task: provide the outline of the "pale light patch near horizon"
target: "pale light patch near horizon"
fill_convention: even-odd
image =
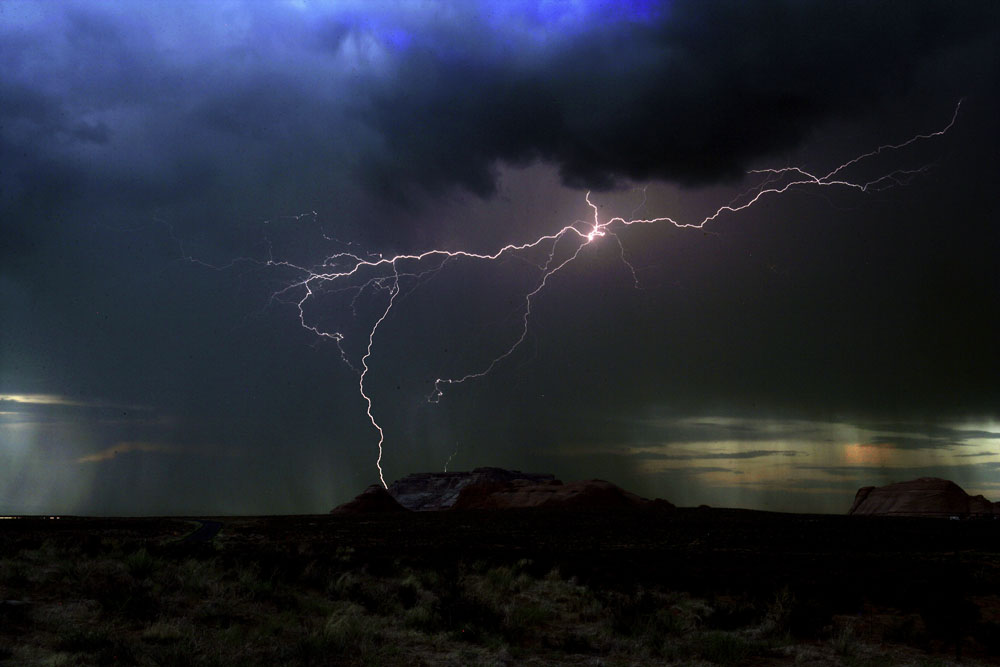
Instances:
[[[41,393],[19,394],[0,394],[0,404],[8,403],[7,407],[16,407],[9,404],[29,406],[59,406],[85,408],[118,408],[130,410],[144,410],[149,409],[138,405],[129,405],[98,399],[81,399],[58,394]],[[15,414],[8,410],[2,414]]]
[[[49,405],[84,406],[99,405],[95,403],[85,402],[54,394],[0,394],[0,401],[8,401],[20,404]]]
[[[134,452],[147,453],[170,453],[174,454],[183,453],[195,456],[217,458],[241,458],[247,453],[234,447],[177,445],[168,443],[145,441],[123,441],[93,453],[77,457],[74,461],[78,463],[96,463],[111,460],[121,455]]]
[[[121,442],[99,451],[91,454],[82,456],[74,460],[78,463],[92,463],[110,460],[127,453],[134,452],[154,452],[173,453],[184,451],[184,448],[174,445],[159,443],[138,441],[140,442]]]
[[[883,466],[887,465],[894,456],[896,449],[893,445],[886,443],[850,443],[843,446],[843,455],[845,460],[848,464],[871,465],[878,465]]]

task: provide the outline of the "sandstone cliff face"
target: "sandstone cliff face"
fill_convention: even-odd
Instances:
[[[388,494],[406,509],[418,511],[430,511],[448,509],[452,507],[463,489],[472,484],[504,484],[518,480],[534,483],[558,483],[552,474],[527,473],[490,467],[481,467],[468,472],[414,473],[394,482],[389,486]]]
[[[607,481],[595,479],[564,484],[558,482],[538,483],[522,480],[505,483],[490,483],[470,485],[463,489],[454,505],[454,509],[505,509],[534,507],[576,509],[629,509],[650,506],[654,504]],[[656,507],[673,507],[665,501],[657,501]]]
[[[343,504],[332,510],[331,514],[363,514],[370,513],[403,512],[408,511],[401,505],[378,483],[370,486],[353,500]]]
[[[862,487],[857,493],[853,504],[848,513],[854,515],[878,515],[936,517],[958,516],[963,518],[982,516],[1000,516],[1000,504],[990,502],[982,496],[970,496],[955,483],[944,479],[927,477],[880,487]]]

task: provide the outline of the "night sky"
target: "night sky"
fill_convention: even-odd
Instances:
[[[1000,122],[1000,5],[989,2],[678,2],[584,0],[116,2],[2,0],[0,4],[0,513],[151,514],[264,514],[325,512],[377,481],[378,433],[368,420],[358,370],[385,438],[382,465],[387,482],[412,472],[496,465],[578,479],[597,477],[677,504],[845,513],[858,487],[934,474],[1000,501]],[[428,258],[365,269],[351,279],[303,281],[357,262],[440,249],[488,254],[574,225],[584,235],[597,220],[665,218],[694,225],[727,203],[747,201],[769,177],[749,170],[794,166],[822,175],[853,157],[948,127],[948,132],[863,159],[840,175],[872,188],[801,185],[694,229],[663,223],[611,227],[587,245],[572,231],[560,242],[490,260]],[[519,339],[527,296],[551,267],[583,247],[532,299],[527,337],[486,376],[451,386],[432,404],[435,380],[480,372]]]

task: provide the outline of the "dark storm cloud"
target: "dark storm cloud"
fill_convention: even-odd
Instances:
[[[680,418],[668,417],[627,420],[612,419],[606,429],[610,437],[624,428],[630,430],[641,443],[654,446],[661,443],[707,443],[725,441],[753,442],[760,441],[806,441],[815,442],[831,439],[830,424],[791,419],[771,419],[756,417],[727,416],[712,418]]]
[[[788,457],[797,456],[800,452],[788,450],[753,450],[741,452],[711,452],[695,454],[667,454],[655,452],[638,452],[632,455],[634,458],[655,460],[676,461],[711,460],[715,459],[724,460],[754,459],[777,456]]]
[[[791,477],[780,480],[780,492],[791,491],[815,492],[819,490],[827,490],[854,494],[858,488],[858,483],[854,480],[830,479],[818,480],[814,478],[804,478]],[[762,490],[774,490],[777,485],[772,481],[748,480],[733,480],[731,484],[749,488],[758,488]]]
[[[655,472],[656,475],[669,477],[673,476],[686,478],[692,476],[711,473],[727,473],[735,475],[744,475],[743,471],[733,468],[729,468],[713,466],[693,466],[674,469],[666,469]]]
[[[916,443],[924,440],[961,443],[968,440],[991,439],[1000,439],[1000,432],[980,429],[962,428],[937,424],[932,424],[913,422],[909,423],[901,422],[896,423],[878,422],[861,422],[861,425],[878,432],[897,432],[895,434],[920,433],[915,439]],[[886,438],[901,437],[894,434],[885,436]]]
[[[8,26],[0,31],[4,72],[0,77],[0,140],[5,158],[0,205],[38,214],[35,236],[44,235],[47,214],[70,202],[103,210],[155,206],[210,206],[218,196],[210,188],[225,185],[233,192],[254,185],[263,188],[302,180],[301,173],[290,173],[289,164],[326,170],[325,186],[330,186],[343,154],[339,149],[345,133],[354,137],[339,100],[348,95],[343,88],[341,63],[324,55],[312,60],[307,44],[312,25],[301,18],[292,26],[293,11],[277,6],[233,5],[223,7],[150,3],[111,4],[72,2],[7,6]],[[256,207],[264,196],[240,196]],[[17,222],[7,214],[5,224]]]
[[[464,3],[457,6],[343,3],[298,10],[288,5],[170,6],[170,13],[154,4],[111,5],[79,2],[39,5],[45,21],[17,23],[0,33],[4,47],[0,138],[6,158],[4,198],[35,193],[52,200],[88,191],[95,196],[157,195],[160,205],[195,195],[213,178],[231,183],[282,181],[282,170],[293,164],[327,181],[360,175],[379,197],[419,190],[438,192],[457,185],[483,195],[493,193],[497,161],[520,164],[539,159],[557,164],[568,184],[604,188],[621,179],[663,179],[699,184],[737,175],[754,159],[790,148],[818,123],[834,115],[853,115],[874,101],[900,92],[925,63],[990,23],[995,12],[991,4],[946,5],[938,2],[833,4],[805,2],[631,3],[618,12],[584,2],[580,18],[544,15],[527,4]]]
[[[885,424],[874,425],[877,435],[867,438],[860,445],[864,447],[888,447],[898,450],[948,450],[976,444],[978,440],[1000,439],[1000,433],[977,429],[967,429],[938,425],[930,425],[914,423],[908,424],[899,423],[891,426],[897,433],[884,433]]]
[[[923,466],[890,467],[869,465],[823,466],[795,465],[794,469],[820,472],[835,477],[863,477],[875,479],[890,479],[898,481],[930,476],[958,480],[973,478],[988,479],[1000,469],[999,461],[971,464],[941,464],[933,467]]]
[[[884,435],[874,437],[860,445],[864,447],[887,447],[902,450],[921,450],[950,449],[964,445],[949,439]]]
[[[435,42],[402,47],[396,75],[362,99],[362,116],[384,138],[384,156],[374,165],[385,187],[415,183],[432,190],[456,183],[484,195],[494,189],[493,168],[496,159],[519,164],[539,158],[558,165],[566,182],[579,187],[606,188],[620,179],[660,179],[700,184],[739,175],[752,160],[790,148],[819,123],[833,116],[852,116],[878,101],[906,91],[915,73],[928,61],[992,23],[995,7],[980,2],[957,7],[940,2],[886,2],[856,3],[788,2],[747,3],[735,2],[671,2],[650,22],[604,24],[565,39],[525,62],[512,57],[505,39],[474,23],[439,33]]]

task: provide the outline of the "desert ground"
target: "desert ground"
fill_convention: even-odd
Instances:
[[[880,665],[1000,664],[1000,522],[794,514],[706,508],[648,508],[617,511],[483,510],[345,515],[172,518],[19,518],[0,522],[0,664],[12,665]]]

